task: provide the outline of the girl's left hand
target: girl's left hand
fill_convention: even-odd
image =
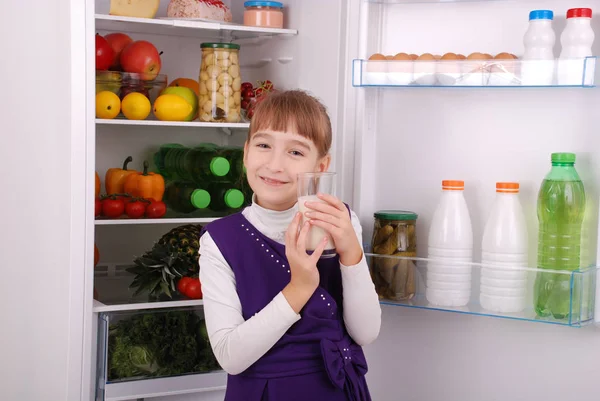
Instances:
[[[318,197],[324,202],[306,202],[305,204],[310,210],[304,214],[310,219],[310,224],[322,228],[331,235],[335,244],[336,250],[340,258],[340,263],[347,266],[351,266],[359,263],[362,257],[362,249],[351,221],[349,212],[344,203],[334,196],[327,194],[318,194]]]

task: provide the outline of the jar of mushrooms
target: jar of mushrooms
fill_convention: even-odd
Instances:
[[[231,43],[201,43],[202,57],[199,79],[199,120],[205,122],[224,122],[233,123],[240,122],[241,100],[241,78],[239,60],[239,45]]]
[[[397,258],[401,257],[417,257],[416,238],[416,226],[417,214],[409,211],[391,210],[384,210],[374,213],[374,228],[372,242],[373,253],[392,257],[374,257],[371,272],[376,289],[380,299],[395,301],[405,301],[414,297],[416,289],[416,268],[413,260]]]

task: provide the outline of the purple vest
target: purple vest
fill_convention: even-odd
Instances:
[[[342,304],[342,284],[339,257],[319,260],[320,285],[300,313],[301,317],[267,353],[240,375],[229,375],[225,401],[294,401],[298,400],[325,401],[371,401],[364,375],[367,371],[367,364],[361,347],[355,343],[347,333],[343,321]],[[247,320],[266,306],[290,282],[290,272],[285,253],[285,246],[270,239],[257,230],[240,212],[214,222],[205,227],[213,239],[235,275],[237,293],[241,302],[243,317]]]

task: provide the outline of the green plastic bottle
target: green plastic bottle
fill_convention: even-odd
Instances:
[[[245,197],[243,192],[230,183],[211,183],[207,189],[211,197],[210,209],[216,212],[226,212],[233,211],[240,208],[245,205]]]
[[[574,153],[553,153],[551,157],[552,168],[543,181],[538,196],[537,211],[539,224],[537,264],[539,269],[567,270],[572,271],[580,269],[580,249],[582,226],[586,202],[584,186],[574,166],[576,157]],[[541,317],[547,317],[552,316],[557,319],[564,319],[569,317],[571,310],[571,275],[556,273],[537,273],[534,290],[534,301],[536,314]],[[577,308],[581,300],[573,299],[573,307]],[[581,288],[573,288],[574,294],[580,293]],[[579,312],[574,308],[574,314]]]
[[[206,185],[209,181],[221,180],[228,174],[231,168],[229,161],[220,155],[218,146],[210,143],[205,143],[192,148],[187,147],[179,144],[166,144],[161,146],[158,152],[154,155],[155,163],[160,173],[167,179],[193,182],[200,185]]]
[[[209,192],[191,183],[186,183],[176,182],[171,184],[166,188],[165,195],[165,200],[169,207],[175,211],[181,213],[189,213],[201,210],[205,211],[210,207],[211,199]]]

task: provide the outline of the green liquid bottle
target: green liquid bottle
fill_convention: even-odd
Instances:
[[[553,153],[551,157],[552,168],[543,181],[538,195],[537,210],[539,224],[537,265],[541,269],[566,270],[573,271],[580,268],[580,250],[582,226],[586,202],[584,186],[574,166],[575,160],[575,154],[569,153]],[[578,314],[580,299],[571,299],[571,290],[576,296],[581,290],[578,283],[571,289],[571,275],[555,273],[537,273],[534,290],[534,303],[536,314],[541,317],[547,317],[551,316],[557,319],[564,319],[569,317],[572,303],[574,314]]]
[[[233,211],[242,207],[245,203],[245,198],[244,193],[231,184],[227,183],[211,183],[207,189],[211,197],[210,209],[216,212]]]
[[[231,167],[229,161],[224,157],[219,154],[219,149],[216,145],[207,143],[191,148],[176,144],[166,144],[161,146],[159,150],[154,156],[155,163],[160,173],[167,179],[193,182],[200,185],[204,185],[212,181],[222,180],[230,171]]]
[[[199,210],[206,210],[210,207],[211,197],[208,191],[202,189],[191,183],[184,183],[179,182],[170,184],[166,189],[165,194],[165,200],[169,207],[173,210],[180,213],[190,213]]]

